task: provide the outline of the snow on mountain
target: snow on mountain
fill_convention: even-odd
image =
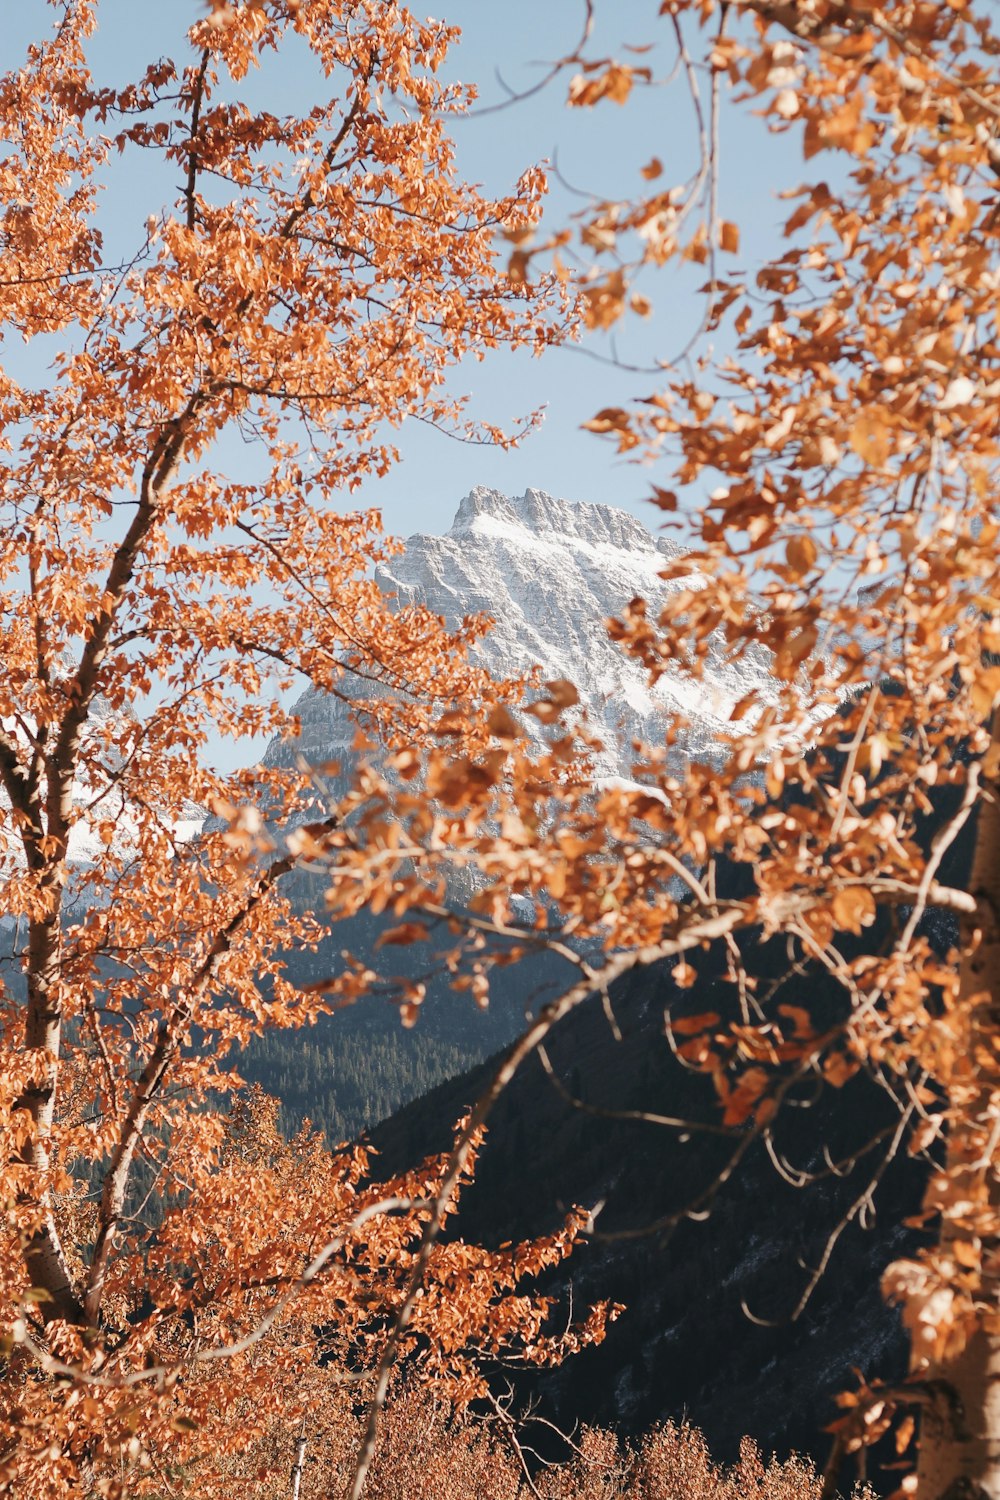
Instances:
[[[485,613],[495,622],[476,647],[477,660],[498,677],[520,675],[539,665],[545,678],[568,678],[577,686],[589,726],[606,745],[595,766],[599,783],[630,780],[632,740],[661,741],[666,717],[679,709],[691,722],[679,751],[686,757],[711,754],[713,740],[727,727],[733,704],[753,688],[765,703],[775,695],[765,656],[733,665],[715,650],[703,679],[696,682],[671,669],[650,689],[643,667],[625,657],[609,638],[604,622],[639,595],[654,617],[677,591],[697,585],[697,574],[666,583],[659,575],[666,564],[681,555],[674,543],[653,536],[635,517],[611,506],[564,501],[535,488],[516,498],[479,485],[464,498],[447,535],[411,535],[403,552],[376,573],[381,588],[401,606],[422,603],[457,628],[467,614]],[[349,760],[355,729],[344,701],[310,688],[294,707],[302,729],[297,739],[274,739],[264,755],[265,766],[291,766],[301,755],[314,764]],[[114,786],[103,795],[81,783],[74,800],[92,814],[76,823],[70,841],[70,864],[85,871],[107,853],[95,825],[104,819],[115,824],[115,847],[124,862],[134,849],[135,816]],[[0,816],[0,874],[19,868],[23,857],[6,819]],[[174,836],[183,839],[198,833],[205,811],[190,803],[174,821]],[[89,730],[100,744],[110,711],[99,699]],[[545,731],[528,715],[524,727],[540,741]],[[372,683],[359,685],[359,698],[372,694]]]
[[[625,657],[608,636],[604,621],[641,595],[654,617],[677,591],[697,584],[697,576],[665,582],[659,572],[681,552],[673,543],[653,536],[634,516],[610,506],[570,502],[531,488],[518,498],[478,486],[464,499],[446,536],[411,535],[404,552],[376,574],[381,587],[402,606],[420,603],[458,627],[464,615],[483,612],[496,622],[476,648],[477,659],[497,676],[517,675],[540,665],[546,678],[568,678],[577,686],[589,723],[606,745],[596,768],[601,779],[630,775],[631,740],[661,741],[666,714],[679,710],[691,719],[684,749],[687,756],[707,753],[738,699],[756,688],[765,702],[775,693],[763,652],[758,661],[727,665],[716,651],[703,680],[696,682],[670,670],[650,689],[644,668]],[[273,741],[264,758],[267,766],[289,765],[298,754],[314,763],[342,759],[354,736],[347,709],[341,702],[310,688],[294,707],[302,726],[299,740]],[[541,737],[541,728],[529,717],[527,728]]]
[[[110,858],[114,864],[125,865],[136,852],[139,826],[138,810],[115,778],[123,756],[115,741],[120,739],[120,731],[136,721],[128,709],[112,710],[102,696],[95,698],[84,732],[84,759],[91,755],[104,766],[100,775],[81,773],[73,783],[73,802],[77,817],[69,833],[68,864],[85,883],[86,872]],[[10,815],[10,801],[0,789],[0,879],[22,871],[25,863],[24,851]],[[177,811],[160,810],[160,820],[179,844],[199,834],[205,819],[205,810],[189,800]],[[18,746],[26,763],[30,757],[35,723],[29,718],[18,720],[2,720],[6,733]],[[100,825],[114,829],[109,845],[104,839]],[[84,884],[79,887],[91,897],[93,892]]]

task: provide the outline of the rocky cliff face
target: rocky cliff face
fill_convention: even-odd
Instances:
[[[653,536],[631,515],[608,506],[568,502],[531,488],[518,498],[477,486],[462,502],[446,536],[415,535],[408,539],[405,552],[377,574],[379,584],[401,604],[423,604],[456,627],[467,614],[486,613],[495,623],[476,649],[479,661],[499,677],[520,674],[539,664],[547,678],[566,677],[576,684],[590,724],[607,746],[597,765],[599,776],[628,776],[631,739],[658,740],[666,713],[681,710],[692,724],[684,745],[685,755],[707,753],[736,701],[753,687],[767,700],[773,693],[764,658],[737,666],[726,662],[720,648],[713,653],[704,681],[694,683],[669,670],[651,690],[642,667],[624,657],[609,637],[604,623],[639,595],[647,601],[651,615],[659,612],[674,594],[698,580],[663,582],[658,573],[679,554],[676,545]],[[353,737],[347,710],[341,703],[310,689],[295,706],[302,725],[300,740],[272,743],[264,763],[283,766],[300,752],[313,762],[341,758]],[[541,733],[532,719],[526,727]]]

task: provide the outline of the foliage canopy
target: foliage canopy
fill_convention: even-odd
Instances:
[[[376,1411],[397,1349],[420,1334],[438,1275],[460,1277],[461,1337],[438,1306],[431,1363],[485,1339],[543,1351],[539,1308],[513,1293],[511,1267],[470,1259],[454,1274],[436,1237],[498,1094],[555,1023],[631,967],[669,957],[680,988],[696,978],[684,955],[715,939],[731,945],[732,1015],[692,1012],[670,1023],[679,1054],[715,1082],[736,1165],[800,1082],[869,1072],[899,1104],[891,1149],[940,1150],[925,1206],[939,1242],[886,1275],[913,1334],[914,1375],[901,1391],[861,1391],[839,1429],[842,1446],[859,1447],[908,1402],[927,1408],[916,1494],[1000,1496],[1000,1198],[996,1010],[1000,971],[1000,600],[996,592],[998,47],[985,6],[969,0],[666,0],[660,9],[702,148],[694,179],[673,184],[654,150],[635,197],[597,201],[552,240],[533,239],[544,180],[530,171],[510,198],[492,203],[455,178],[445,125],[466,95],[438,78],[450,32],[387,4],[220,2],[191,29],[189,65],[156,64],[133,86],[96,90],[84,61],[96,6],[71,0],[53,35],[1,81],[4,334],[62,341],[51,380],[3,375],[4,486],[0,562],[6,676],[0,690],[5,906],[23,930],[24,986],[4,995],[5,1300],[22,1308],[11,1329],[5,1401],[19,1380],[41,1416],[5,1460],[10,1484],[111,1484],[93,1435],[132,1420],[123,1391],[143,1389],[134,1462],[160,1422],[186,1433],[183,1400],[197,1401],[200,1319],[217,1347],[255,1329],[276,1277],[302,1280],[309,1251],[282,1230],[294,1194],[339,1252],[360,1235],[389,1308],[375,1360]],[[572,683],[548,682],[521,709],[553,727],[546,754],[527,753],[517,684],[492,684],[464,652],[483,620],[450,637],[426,611],[390,609],[367,573],[381,545],[373,518],[337,515],[330,497],[395,458],[384,430],[406,415],[460,424],[441,377],[453,360],[501,342],[542,349],[574,324],[603,329],[649,305],[638,272],[679,259],[707,268],[700,339],[635,407],[602,407],[585,426],[670,470],[653,495],[689,546],[666,570],[677,591],[658,619],[635,600],[611,631],[650,670],[703,674],[710,650],[768,661],[776,692],[766,707],[748,696],[710,761],[679,766],[663,745],[638,750],[634,783],[593,791]],[[279,891],[296,859],[325,866],[331,911],[392,910],[402,943],[443,922],[456,983],[487,999],[494,938],[568,955],[580,980],[533,1019],[461,1129],[451,1155],[397,1193],[419,1220],[370,1219],[350,1156],[332,1165],[304,1140],[289,1171],[234,1165],[233,1127],[213,1107],[228,1051],[264,1024],[291,1025],[365,990],[372,972],[361,964],[307,995],[283,983],[275,943],[316,937]],[[381,751],[343,803],[275,848],[263,837],[249,777],[218,778],[199,762],[211,721],[233,735],[283,727],[263,688],[297,673],[336,693],[345,671],[380,684],[368,708]],[[791,185],[782,249],[751,275],[733,266],[740,228],[720,212],[719,110],[729,91],[832,171]],[[178,201],[150,218],[136,259],[108,268],[94,222],[95,186],[114,149],[158,152],[183,178]],[[781,932],[843,987],[844,1014],[831,1025],[804,1003],[772,1010],[746,974],[736,934]],[[291,119],[220,95],[293,31],[325,75],[328,100]],[[605,107],[656,81],[646,64],[589,56],[590,4],[581,45],[563,61],[571,107]],[[213,443],[230,426],[262,445],[261,482],[237,484],[212,467]],[[367,1286],[343,1321],[333,1269],[300,1289],[353,1347],[364,1344]],[[967,889],[938,879],[945,850],[975,820],[978,852]],[[172,1209],[151,1229],[128,1197],[142,1157]],[[944,964],[926,935],[932,908],[960,917],[958,944]],[[192,803],[214,806],[228,826],[186,841],[178,827]],[[723,865],[742,867],[749,891],[727,896],[717,880]],[[84,1201],[75,1162],[97,1171],[100,1201]],[[374,1448],[371,1422],[351,1492],[359,1494]],[[69,873],[74,840],[92,854],[85,878]],[[455,869],[468,872],[473,900],[453,899]],[[920,821],[947,805],[928,848]],[[460,1395],[478,1387],[466,1364],[453,1374]],[[573,1231],[524,1257],[563,1253]],[[422,994],[408,987],[403,1017],[416,1019]],[[599,1336],[601,1308],[571,1340]],[[859,954],[840,941],[879,933]]]

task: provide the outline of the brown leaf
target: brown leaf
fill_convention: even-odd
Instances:
[[[839,930],[860,934],[863,929],[875,923],[877,911],[876,904],[871,892],[867,887],[854,885],[837,889],[834,893],[831,905],[834,920]]]
[[[577,705],[580,701],[580,695],[575,685],[567,679],[553,679],[542,684],[550,700],[558,709],[563,709]]]
[[[648,81],[651,76],[648,68],[637,69],[625,64],[611,62],[598,74],[589,76],[586,72],[575,75],[569,85],[568,101],[571,106],[589,107],[606,98],[620,105],[625,103],[632,89],[634,79],[641,78]]]
[[[906,1414],[899,1423],[894,1434],[894,1441],[897,1454],[902,1455],[910,1445],[915,1432],[915,1417],[911,1414]]]
[[[720,226],[719,241],[722,251],[730,253],[738,253],[740,241],[739,227],[731,221],[723,221]]]
[[[604,408],[592,418],[581,424],[582,429],[597,433],[606,433],[612,431],[627,431],[630,424],[630,415],[624,408]]]
[[[786,564],[791,574],[797,578],[809,573],[815,565],[818,554],[816,544],[808,534],[792,536],[786,544]]]
[[[857,1074],[860,1065],[855,1058],[846,1055],[840,1051],[835,1051],[823,1059],[822,1070],[825,1080],[834,1087],[839,1089]]]
[[[675,1018],[670,1016],[670,1028],[676,1035],[687,1036],[694,1035],[720,1025],[720,1015],[712,1011]],[[688,970],[697,979],[697,972],[688,965],[677,965],[671,972],[672,979],[677,983],[677,969],[683,967]],[[689,980],[680,987],[689,987],[693,980]]]
[[[487,725],[490,731],[495,737],[504,741],[512,741],[517,739],[522,732],[515,718],[507,707],[501,704],[493,708],[487,718]]]
[[[777,1008],[779,1013],[792,1021],[794,1034],[798,1038],[805,1038],[813,1035],[812,1019],[808,1010],[800,1006],[788,1004],[780,1004]]]
[[[429,939],[429,932],[425,924],[420,921],[408,921],[382,932],[377,939],[375,945],[376,949],[394,945],[405,946],[417,942],[423,942]]]
[[[876,409],[871,409],[863,412],[856,418],[851,427],[848,440],[850,446],[867,466],[877,469],[885,468],[891,450],[889,432],[884,416]]]

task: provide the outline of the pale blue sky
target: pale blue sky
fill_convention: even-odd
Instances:
[[[532,485],[569,498],[623,505],[653,527],[661,517],[644,500],[651,476],[618,459],[611,445],[580,430],[580,423],[602,406],[619,404],[656,388],[657,376],[615,370],[577,350],[553,350],[540,359],[500,353],[456,369],[450,383],[456,392],[472,393],[475,413],[503,424],[540,405],[548,408],[544,426],[513,453],[463,445],[417,423],[406,423],[396,439],[405,460],[385,479],[369,482],[344,505],[382,508],[386,529],[399,534],[446,529],[461,497],[477,482],[518,494]],[[695,125],[683,78],[666,88],[639,91],[624,109],[607,102],[590,111],[565,108],[566,74],[538,96],[503,110],[454,122],[461,171],[493,192],[505,191],[529,162],[555,157],[566,180],[598,194],[625,196],[641,187],[638,169],[655,154],[665,163],[664,181],[682,181],[697,161]],[[433,14],[463,27],[463,40],[448,61],[450,75],[479,84],[483,105],[504,98],[495,70],[516,90],[536,82],[549,62],[575,45],[584,12],[577,0],[507,0],[500,6],[476,0],[432,0]],[[797,180],[798,142],[769,140],[764,125],[743,110],[723,110],[720,211],[742,226],[741,257],[726,257],[727,270],[774,248],[782,212],[774,185]],[[90,62],[99,81],[122,82],[161,54],[185,59],[185,27],[204,10],[196,0],[103,0]],[[642,288],[654,301],[655,314],[647,323],[633,317],[617,336],[618,349],[630,363],[646,366],[682,348],[700,310],[693,290],[705,279],[704,267],[647,273]],[[144,220],[174,196],[169,175],[157,182],[148,152],[117,162],[101,215],[108,250],[127,254],[142,241]],[[597,0],[597,23],[589,54],[629,57],[623,46],[661,40],[653,53],[630,58],[663,76],[674,66],[674,48],[657,0]],[[278,110],[299,106],[311,86],[303,54],[291,49],[249,82],[257,97]],[[50,24],[54,12],[39,0],[4,0],[5,62],[14,63],[27,37]],[[224,456],[229,469],[251,478],[257,456],[235,440]],[[550,213],[560,223],[581,203],[554,182]],[[608,336],[590,336],[582,347],[607,356]]]

